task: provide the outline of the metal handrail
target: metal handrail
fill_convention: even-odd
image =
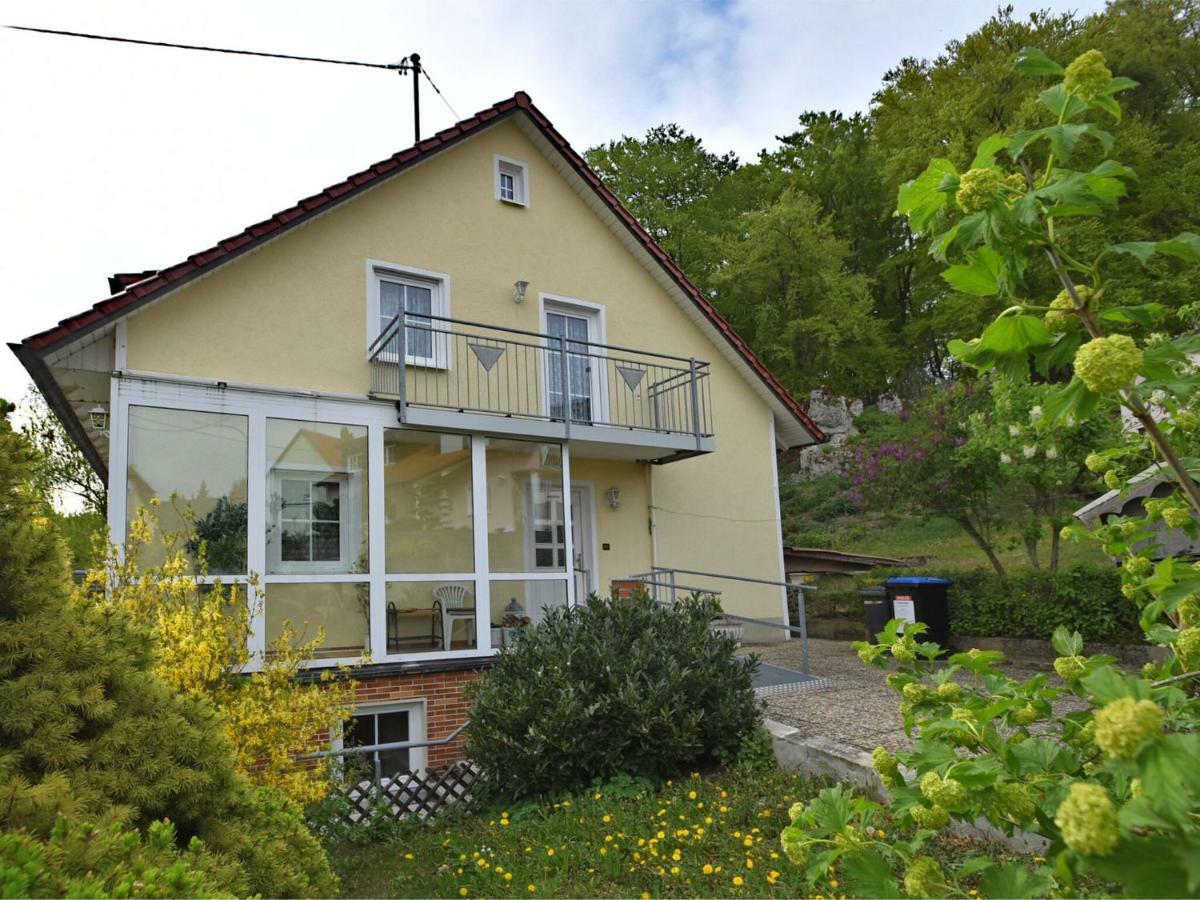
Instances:
[[[660,601],[668,606],[676,602],[676,595],[679,590],[717,595],[722,593],[718,590],[679,584],[675,575],[686,575],[763,585],[782,587],[798,593],[798,613],[799,623],[795,626],[767,620],[736,615],[722,611],[721,618],[763,627],[779,629],[799,636],[801,640],[802,670],[804,674],[810,674],[810,664],[807,629],[805,592],[818,590],[813,586],[791,582],[670,567],[652,566],[650,572],[631,575],[629,579],[657,587],[666,587],[670,592],[670,601]],[[658,591],[654,590],[656,601]],[[658,580],[666,577],[666,582]]]
[[[396,398],[401,423],[407,421],[409,408],[441,409],[561,423],[567,441],[575,425],[591,425],[694,437],[696,452],[704,452],[704,440],[712,437],[710,363],[693,358],[636,349],[515,328],[404,310],[392,317],[368,347],[372,396]],[[461,367],[473,352],[478,367]]]
[[[368,352],[372,353],[393,334],[402,316],[423,320],[442,322],[495,331],[558,342],[562,338],[550,334],[522,329],[433,314],[417,313],[405,310],[393,317],[385,328],[371,345]],[[616,345],[575,339],[567,339],[571,345],[584,345],[670,360],[685,364],[695,362],[697,366],[706,367],[710,365],[709,361],[696,360],[692,358]],[[407,322],[409,328],[421,328],[423,323]],[[545,347],[543,343],[529,346]]]
[[[470,721],[464,723],[448,735],[442,738],[429,740],[393,742],[327,750],[298,755],[295,759],[302,761],[331,757],[381,752],[390,750],[411,749],[446,745],[452,742],[467,729]]]

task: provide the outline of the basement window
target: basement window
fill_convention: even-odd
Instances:
[[[494,159],[495,193],[496,199],[506,203],[527,207],[529,203],[528,168],[526,164],[518,160],[497,155]]]

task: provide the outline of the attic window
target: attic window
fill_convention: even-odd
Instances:
[[[529,205],[528,168],[526,164],[518,160],[496,155],[494,159],[495,193],[496,199],[503,202],[526,207]]]

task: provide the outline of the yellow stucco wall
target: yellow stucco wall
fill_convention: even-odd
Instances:
[[[538,292],[558,294],[606,306],[606,342],[712,361],[711,388],[717,450],[709,455],[653,469],[658,564],[781,579],[768,407],[511,120],[503,122],[131,317],[127,326],[129,368],[244,382],[365,395],[370,381],[366,358],[367,258],[449,274],[451,316],[540,331]],[[601,583],[650,567],[647,478],[643,465],[574,458],[573,476],[596,482],[598,537],[613,548],[599,553]],[[518,158],[529,165],[530,207],[520,209],[494,200],[493,154]],[[729,608],[750,615],[780,617],[781,605],[778,589],[726,586]],[[621,509],[609,510],[602,497],[610,485],[622,489]],[[513,304],[511,286],[519,279],[531,282],[525,303]]]

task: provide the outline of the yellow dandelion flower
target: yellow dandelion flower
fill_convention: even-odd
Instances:
[[[412,860],[414,859],[414,855],[410,852],[404,854],[404,858],[407,860]]]
[[[611,822],[611,816],[612,815],[606,814],[602,816],[602,822],[607,823]]]
[[[510,824],[509,820],[505,819],[501,819],[499,824],[503,827],[508,827]]]
[[[744,879],[740,876],[733,876],[732,883],[736,886],[742,886],[744,883]]]
[[[531,883],[527,885],[527,890],[531,893],[536,892],[536,888],[537,889],[535,884]]]
[[[594,794],[594,800],[598,800],[602,799],[602,795],[598,792]]]
[[[599,851],[600,856],[605,856],[607,853],[607,848],[601,847]]]
[[[504,880],[507,882],[511,881],[514,875],[510,872],[505,872],[503,876]]]
[[[641,895],[642,900],[649,900],[650,896],[649,892],[647,892],[643,891]]]
[[[831,879],[829,883],[830,883],[831,888],[835,889],[839,886],[839,882],[835,879]]]
[[[614,840],[613,839],[612,835],[605,834],[604,839],[605,843],[610,843]]]
[[[711,875],[714,870],[712,865],[707,863],[703,866],[702,871],[704,875]]]
[[[753,859],[747,858],[745,862],[746,868],[751,869],[754,867],[754,863]]]
[[[743,841],[743,847],[752,847],[754,843],[754,839],[750,836],[746,836]]]
[[[706,816],[704,820],[705,824],[709,825],[713,824],[713,818],[710,816]]]
[[[460,887],[458,892],[460,896],[465,897],[469,894],[468,888],[464,887]]]
[[[697,799],[697,792],[693,790],[694,791],[689,791],[688,796],[689,800],[693,800]]]
[[[546,850],[546,856],[550,857],[554,856],[555,852],[554,848],[548,847]]]

